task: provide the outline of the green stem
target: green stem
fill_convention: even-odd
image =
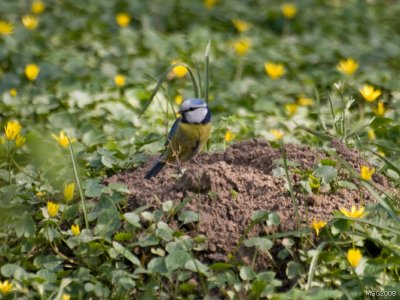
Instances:
[[[81,181],[78,173],[76,161],[74,153],[72,147],[71,142],[68,136],[67,136],[70,154],[71,159],[73,166],[74,173],[78,188],[82,204],[82,207],[84,215],[86,229],[89,230],[89,224],[87,214],[86,203],[85,198],[81,184]]]
[[[286,179],[288,184],[290,194],[296,217],[297,223],[297,227],[300,228],[300,216],[299,214],[297,202],[293,191],[293,188],[289,174],[288,166],[287,161],[287,157],[286,150],[282,141],[283,159],[283,161]]]

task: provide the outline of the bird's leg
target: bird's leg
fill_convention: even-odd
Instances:
[[[183,175],[183,172],[181,166],[181,162],[179,158],[179,154],[180,150],[179,148],[179,152],[178,152],[173,149],[173,155],[175,156],[176,160],[176,166],[178,169],[178,173],[181,175]]]

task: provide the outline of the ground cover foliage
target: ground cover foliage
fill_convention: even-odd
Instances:
[[[399,203],[400,163],[400,82],[398,77],[400,48],[400,4],[395,1],[340,1],[227,1],[223,0],[187,1],[72,1],[21,1],[0,1],[0,294],[0,299],[356,299],[400,295]],[[249,145],[256,150],[255,140],[272,154],[263,160],[253,157],[249,164],[265,163],[259,177],[281,185],[280,191],[293,212],[295,226],[289,230],[277,209],[254,211],[235,228],[239,238],[224,256],[210,256],[207,233],[201,231],[201,214],[191,201],[198,196],[217,201],[224,190],[226,207],[248,191],[234,178],[220,189],[213,181],[197,187],[197,178],[168,168],[170,186],[186,182],[174,199],[153,198],[150,203],[135,201],[131,181],[108,179],[143,172],[141,166],[162,149],[166,133],[182,100],[197,94],[208,99],[213,116],[213,132],[201,161],[208,163],[217,156],[221,165],[236,169],[234,161],[246,162],[246,154],[237,150]],[[351,195],[359,193],[351,204],[338,201],[334,211],[310,218],[298,205],[314,206],[306,200]],[[294,155],[297,146],[319,155],[314,163]],[[155,190],[164,183],[153,179]],[[160,91],[152,98],[152,92],[157,85]]]

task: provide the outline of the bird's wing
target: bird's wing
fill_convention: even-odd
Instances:
[[[167,146],[172,138],[176,133],[178,129],[179,125],[181,121],[181,118],[177,118],[173,124],[168,134],[167,140],[165,144],[165,146]]]

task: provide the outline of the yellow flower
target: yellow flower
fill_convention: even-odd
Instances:
[[[17,90],[15,88],[11,88],[9,91],[10,96],[12,97],[16,97],[17,93]]]
[[[20,135],[19,134],[16,138],[15,143],[16,147],[19,148],[23,146],[25,144],[26,138]]]
[[[283,138],[284,134],[282,131],[275,129],[271,129],[271,131],[270,131],[273,136],[274,136],[276,140],[281,140]]]
[[[284,17],[288,19],[293,19],[297,13],[297,8],[294,4],[290,3],[286,3],[282,5],[281,6],[281,11]]]
[[[118,87],[123,87],[125,85],[126,81],[126,79],[124,75],[118,74],[114,77],[115,86],[116,85]]]
[[[372,176],[375,172],[375,168],[370,168],[367,166],[361,166],[361,169],[360,174],[361,178],[368,181],[369,180],[371,180]]]
[[[319,234],[320,229],[321,229],[326,226],[327,222],[320,220],[318,221],[314,219],[314,221],[312,223],[312,227],[316,232],[317,237]]]
[[[43,13],[45,9],[45,5],[42,1],[38,0],[36,0],[32,2],[31,8],[31,12],[34,14],[39,14]]]
[[[304,106],[309,106],[313,105],[314,102],[313,99],[307,97],[303,95],[301,95],[298,99],[297,101],[299,105]]]
[[[70,294],[63,294],[61,298],[61,300],[70,300]]]
[[[69,136],[65,135],[64,131],[60,131],[59,136],[55,135],[56,134],[51,134],[51,135],[62,147],[67,148],[68,148],[69,144],[68,141],[68,137]],[[72,143],[76,141],[76,139],[70,139],[71,144]]]
[[[264,65],[265,70],[268,76],[273,80],[275,80],[283,76],[285,72],[285,69],[283,65],[279,63],[274,63],[266,62]]]
[[[226,131],[224,138],[225,142],[229,142],[232,141],[235,136],[229,129],[227,130]]]
[[[233,19],[232,22],[234,26],[237,30],[239,32],[245,32],[249,30],[251,26],[251,24],[245,21],[238,19]]]
[[[350,211],[345,208],[340,208],[340,210],[346,217],[358,219],[358,218],[362,218],[368,214],[363,212],[365,208],[362,206],[357,209],[356,208],[353,204],[351,211]]]
[[[368,133],[368,139],[371,140],[375,140],[376,138],[375,131],[373,129],[369,129],[367,135]]]
[[[369,85],[364,85],[359,91],[366,101],[371,102],[375,101],[381,94],[381,92],[379,89],[375,89],[373,86]]]
[[[44,196],[44,192],[40,191],[39,190],[36,194],[37,197],[43,197]]]
[[[7,280],[6,280],[2,282],[0,282],[0,293],[4,295],[8,294],[12,288],[13,286],[14,285]]]
[[[12,24],[6,21],[4,21],[0,20],[0,35],[5,35],[3,36],[11,35],[13,33],[14,27]]]
[[[35,64],[27,64],[25,68],[25,74],[27,78],[31,81],[32,81],[36,80],[39,74],[40,70],[40,68]]]
[[[348,58],[338,62],[337,68],[340,72],[346,75],[350,75],[349,76],[355,73],[359,66],[357,61],[352,58]]]
[[[347,257],[348,261],[353,268],[356,268],[359,264],[362,257],[361,251],[359,249],[353,248],[354,249],[349,249],[347,253]]]
[[[384,106],[384,102],[382,101],[378,101],[378,105],[376,111],[375,109],[375,113],[379,116],[384,116],[386,111],[385,107]]]
[[[47,209],[49,217],[55,217],[57,215],[59,208],[59,204],[52,201],[48,201],[47,204]]]
[[[184,77],[188,73],[188,69],[184,66],[182,65],[178,65],[172,68],[172,74],[176,77],[180,78]],[[172,65],[175,64],[179,63],[178,61],[174,61],[173,60]]]
[[[251,41],[247,38],[242,38],[233,42],[233,45],[232,45],[236,53],[241,56],[247,54],[251,46]]]
[[[66,184],[64,187],[64,200],[67,202],[71,201],[73,199],[75,187],[75,183],[73,181],[72,183]]]
[[[205,6],[207,10],[212,10],[216,4],[217,4],[218,0],[204,0],[204,6]]]
[[[6,139],[8,140],[12,140],[16,139],[20,132],[22,127],[19,123],[18,121],[8,121],[6,126],[5,127],[5,131]]]
[[[183,101],[183,96],[181,94],[177,94],[179,95],[176,95],[174,99],[176,104],[179,105],[181,105]]]
[[[131,20],[131,17],[126,13],[118,13],[116,16],[116,21],[118,25],[122,28],[124,28],[128,26]]]
[[[22,18],[22,22],[25,27],[30,30],[34,30],[38,27],[39,21],[37,17],[32,15],[24,15]]]
[[[71,231],[74,236],[78,236],[80,233],[80,229],[79,224],[73,224],[71,227]]]
[[[290,116],[293,116],[297,111],[298,105],[295,103],[288,103],[286,104],[285,105],[285,109],[286,113]]]

